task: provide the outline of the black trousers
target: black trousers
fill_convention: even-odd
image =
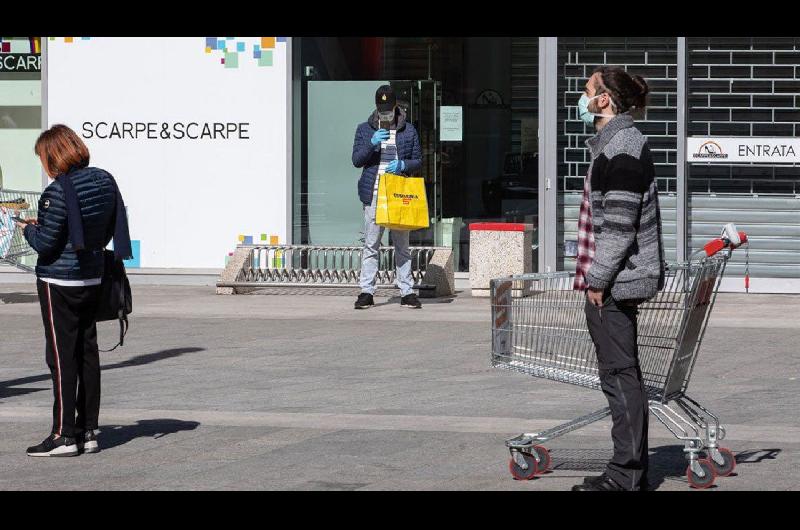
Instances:
[[[648,451],[648,428],[649,416],[648,399],[639,365],[637,338],[637,307],[617,302],[605,292],[602,309],[591,304],[587,298],[585,309],[589,331],[596,349],[601,387],[608,401],[612,418],[612,436],[614,447],[614,454],[606,469],[606,474],[625,489],[636,490],[647,487]]]
[[[100,371],[95,314],[100,286],[78,287],[65,287],[36,280],[46,338],[46,361],[52,375],[54,396],[52,433],[71,438],[83,430],[97,429],[100,399]]]

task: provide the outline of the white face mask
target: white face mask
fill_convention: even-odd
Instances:
[[[392,111],[384,112],[378,112],[378,116],[379,120],[384,121],[392,121],[394,118],[395,113],[394,110],[390,110]]]
[[[587,125],[594,125],[594,121],[595,117],[606,118],[614,118],[616,115],[608,115],[589,112],[588,106],[591,101],[603,95],[603,93],[590,98],[584,93],[578,101],[578,108],[579,116]],[[612,107],[615,107],[613,100],[609,100]]]

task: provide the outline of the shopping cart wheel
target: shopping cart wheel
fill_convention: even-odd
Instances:
[[[538,445],[532,446],[532,450],[536,452],[539,458],[537,474],[543,474],[550,469],[551,462],[551,458],[548,450],[544,446]]]
[[[707,459],[713,467],[717,476],[724,477],[730,475],[735,468],[736,462],[732,451],[726,448],[718,448],[718,450],[723,459],[724,463],[721,465],[709,456]]]
[[[687,468],[687,475],[688,481],[691,487],[699,489],[704,489],[712,486],[716,478],[716,474],[712,465],[707,459],[698,459],[696,464],[700,465],[705,475],[704,477],[701,477],[693,471],[690,464]]]
[[[517,463],[513,457],[509,460],[509,468],[512,475],[516,480],[531,480],[538,472],[538,468],[536,460],[531,454],[521,451],[516,453],[518,453],[524,460],[528,467],[528,469],[522,469]]]

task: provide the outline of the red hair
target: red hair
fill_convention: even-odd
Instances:
[[[87,167],[90,160],[89,150],[83,141],[71,128],[61,124],[57,124],[40,134],[35,144],[34,152],[40,158],[46,172],[53,177],[66,173],[72,169],[79,169]]]

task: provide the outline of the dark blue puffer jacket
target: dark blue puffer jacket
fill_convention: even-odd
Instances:
[[[104,267],[103,251],[113,237],[115,223],[116,195],[111,176],[105,171],[98,168],[88,167],[72,171],[53,180],[43,192],[38,205],[38,225],[27,225],[24,232],[25,238],[38,255],[36,277],[63,280],[85,280],[99,278],[103,275]],[[58,179],[70,178],[78,196],[84,233],[85,249],[75,252],[69,239],[64,191]]]
[[[358,168],[363,168],[358,184],[358,192],[361,202],[367,205],[371,205],[375,182],[380,161],[380,144],[373,146],[370,139],[378,128],[377,110],[373,112],[366,122],[360,124],[357,129],[355,135],[352,158],[353,165]],[[398,113],[396,139],[398,158],[404,162],[405,166],[403,175],[413,175],[418,173],[421,168],[422,158],[420,142],[416,131],[413,125],[406,122],[406,114],[400,109]]]

